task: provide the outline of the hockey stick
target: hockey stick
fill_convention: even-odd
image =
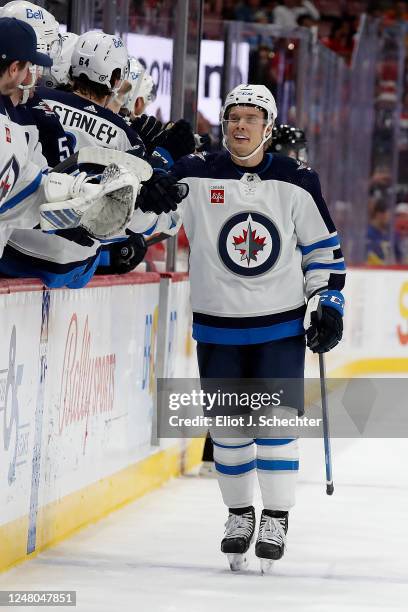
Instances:
[[[151,238],[146,240],[146,244],[148,248],[149,247],[168,239],[172,237],[171,235],[161,232],[156,235],[155,235]]]
[[[334,491],[334,486],[333,482],[332,469],[331,451],[329,427],[328,414],[327,391],[324,355],[320,352],[319,357],[320,381],[322,406],[323,428],[325,460],[326,478],[326,491],[327,495],[332,495]]]

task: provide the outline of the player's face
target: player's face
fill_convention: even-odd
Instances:
[[[262,141],[266,124],[266,120],[263,111],[254,107],[237,106],[231,109],[226,122],[227,126],[226,133],[229,150],[238,156],[245,156],[251,153]]]
[[[3,95],[9,95],[13,93],[13,91],[29,77],[29,69],[31,65],[29,61],[22,65],[21,62],[16,61],[11,64],[8,69],[0,80],[0,93]]]

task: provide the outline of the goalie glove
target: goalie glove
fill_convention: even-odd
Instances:
[[[40,206],[40,218],[41,228],[46,231],[66,229],[80,226],[87,230],[90,235],[98,239],[106,239],[119,235],[124,232],[134,212],[136,198],[140,188],[141,181],[151,176],[151,166],[139,158],[132,158],[132,170],[114,163],[107,166],[103,173],[99,184],[90,183],[90,178],[84,172],[75,177],[54,172],[47,176],[44,183],[44,191],[47,202]]]
[[[141,190],[136,202],[137,207],[143,212],[152,212],[159,216],[162,213],[168,213],[176,210],[179,203],[188,195],[189,189],[188,185],[184,183],[178,183],[176,178],[162,171],[155,171],[152,176],[147,182],[143,183]]]
[[[342,338],[343,328],[344,296],[338,291],[325,290],[309,299],[304,320],[304,327],[306,331],[307,345],[313,353],[324,353],[329,351],[335,347]]]
[[[190,123],[183,119],[181,119],[159,133],[152,141],[154,148],[162,148],[168,151],[174,162],[186,155],[194,153],[196,146],[195,136],[191,127]]]

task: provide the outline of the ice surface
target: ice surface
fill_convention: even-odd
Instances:
[[[332,498],[325,495],[323,444],[321,440],[304,440],[297,505],[290,514],[287,552],[283,560],[276,562],[273,576],[260,576],[257,560],[251,550],[249,569],[244,573],[231,573],[219,548],[227,513],[222,505],[216,480],[189,476],[173,481],[161,489],[113,514],[52,549],[0,576],[0,589],[68,589],[77,591],[77,610],[101,612],[288,612],[292,611],[313,612],[408,611],[408,493],[407,440],[384,440],[333,440],[333,453],[335,492]]]

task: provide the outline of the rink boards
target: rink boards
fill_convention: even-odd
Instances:
[[[120,277],[100,277],[85,289],[48,291],[35,281],[0,281],[0,315],[2,334],[0,360],[0,571],[5,569],[62,539],[75,531],[199,463],[203,441],[157,441],[154,432],[154,393],[156,376],[196,377],[196,364],[191,332],[188,279],[185,274],[166,275],[133,273]],[[328,370],[334,375],[345,376],[408,372],[408,273],[403,270],[359,270],[349,272],[346,294],[347,304],[343,345],[328,355]],[[309,374],[314,371],[315,359],[309,353],[306,366]]]
[[[4,569],[65,537],[82,526],[100,518],[117,507],[139,496],[197,464],[201,460],[202,441],[182,442],[171,440],[158,443],[152,429],[156,375],[195,375],[195,362],[192,343],[188,279],[183,274],[167,275],[160,291],[160,275],[151,273],[133,274],[120,277],[100,277],[85,289],[48,291],[35,281],[0,281],[0,315],[2,334],[0,359],[0,570]]]

